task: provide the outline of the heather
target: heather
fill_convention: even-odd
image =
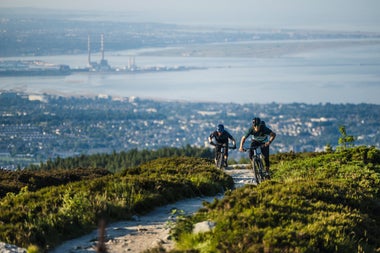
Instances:
[[[11,172],[3,173],[9,180],[7,181],[1,180],[0,189],[5,185],[9,188],[9,184],[15,184],[14,190],[7,192],[0,202],[0,241],[26,247],[33,244],[38,246],[42,249],[47,250],[66,240],[83,235],[97,228],[99,221],[104,220],[110,222],[123,219],[127,220],[136,214],[143,214],[151,210],[155,207],[186,198],[206,195],[210,196],[233,187],[233,179],[215,168],[209,160],[201,158],[181,157],[173,157],[154,160],[138,166],[125,169],[113,174],[100,169],[75,169],[67,171],[55,170]],[[62,180],[55,180],[57,174],[62,175]],[[17,190],[20,185],[24,185],[21,189]],[[73,180],[63,180],[63,178],[68,178]],[[12,173],[19,175],[12,177]],[[93,172],[94,176],[89,176]],[[32,173],[36,173],[33,178]]]
[[[194,216],[182,220],[173,231],[173,235],[177,240],[177,252],[376,252],[380,251],[380,196],[379,192],[380,180],[380,153],[378,149],[360,146],[337,151],[320,153],[279,154],[275,159],[273,179],[257,186],[249,185],[227,193],[225,197],[208,204]],[[211,219],[216,225],[211,232],[196,234],[191,233],[194,223]]]

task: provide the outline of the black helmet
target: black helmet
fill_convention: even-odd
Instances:
[[[261,122],[260,118],[256,117],[252,120],[253,126],[259,126]]]
[[[224,130],[224,125],[223,124],[219,124],[217,128],[218,133],[219,132],[223,132]]]

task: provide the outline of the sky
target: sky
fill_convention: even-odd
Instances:
[[[240,26],[256,28],[283,28],[340,30],[359,31],[373,31],[380,32],[380,0],[63,0],[0,0],[0,8],[13,7],[41,8],[75,10],[84,10],[92,12],[105,11],[127,15],[138,22],[142,21],[200,25]]]

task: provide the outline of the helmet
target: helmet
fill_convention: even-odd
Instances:
[[[224,125],[223,124],[219,124],[217,128],[218,133],[219,132],[223,132],[224,130]]]
[[[261,122],[260,118],[256,117],[252,120],[253,126],[259,126]]]

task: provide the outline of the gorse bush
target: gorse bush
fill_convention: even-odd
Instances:
[[[272,180],[264,182],[258,186],[247,186],[227,193],[224,198],[208,204],[195,215],[179,222],[173,230],[173,236],[178,240],[176,252],[188,252],[192,251],[201,252],[376,252],[380,251],[380,163],[378,159],[380,151],[374,148],[356,147],[333,153],[328,153],[295,155],[291,158],[277,159],[273,165],[274,175]],[[206,220],[211,220],[217,223],[213,231],[202,234],[192,234],[192,224]]]
[[[233,187],[233,181],[229,176],[215,169],[211,161],[199,158],[176,157],[157,160],[134,168],[126,169],[118,173],[105,175],[58,185],[45,187],[31,191],[26,186],[16,193],[8,192],[0,201],[0,241],[14,244],[24,247],[33,244],[43,249],[49,249],[65,240],[77,237],[94,229],[101,218],[110,221],[122,219],[129,219],[134,213],[145,213],[160,205],[185,198],[203,195],[210,195]]]
[[[62,169],[48,170],[49,171],[42,170],[36,171],[24,170],[16,171],[0,170],[0,198],[4,197],[8,193],[12,192],[17,194],[22,188],[26,187],[30,191],[35,191],[45,187],[52,186],[56,186],[66,184],[72,182],[102,177],[111,173],[108,170],[96,168],[77,168],[75,169],[66,170]]]

